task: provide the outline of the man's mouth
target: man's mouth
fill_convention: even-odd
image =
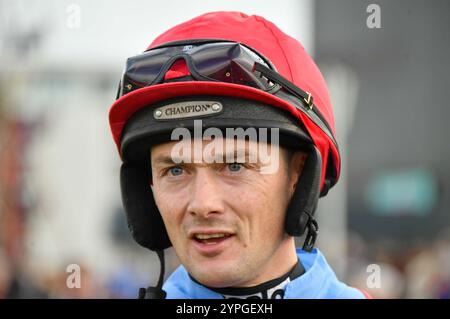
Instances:
[[[216,244],[226,239],[231,236],[232,236],[232,234],[226,233],[217,233],[207,234],[198,233],[194,234],[194,239],[199,242],[207,245],[211,245]]]
[[[189,236],[191,238],[193,245],[198,252],[202,255],[210,257],[215,256],[219,254],[225,250],[233,243],[232,239],[236,237],[236,234],[229,231],[208,229],[209,230],[204,229],[200,230],[196,230],[191,232]]]

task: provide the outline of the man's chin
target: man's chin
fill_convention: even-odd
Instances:
[[[196,280],[198,282],[204,286],[210,287],[213,288],[222,288],[231,287],[235,284],[232,283],[235,281],[223,280],[223,278],[218,279],[204,276],[204,278],[202,275],[202,277],[198,279],[194,277]]]
[[[237,277],[237,273],[229,270],[233,269],[232,267],[228,267],[222,263],[222,265],[217,267],[207,267],[199,265],[197,269],[189,272],[192,277],[198,282],[205,286],[213,288],[221,288],[234,286],[239,278],[235,278]]]

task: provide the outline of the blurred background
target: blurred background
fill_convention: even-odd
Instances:
[[[0,298],[136,298],[138,288],[155,283],[159,274],[159,263],[155,255],[134,243],[128,231],[120,197],[119,180],[120,161],[109,130],[108,111],[115,98],[118,82],[126,58],[143,51],[156,36],[176,24],[208,11],[228,10],[263,16],[300,41],[317,62],[327,81],[335,110],[337,134],[343,160],[341,180],[319,204],[318,213],[321,228],[318,244],[341,280],[368,291],[376,298],[450,298],[450,150],[447,129],[450,110],[446,105],[449,101],[450,39],[450,3],[444,0],[426,1],[306,1],[288,0],[270,1],[228,0],[200,1],[165,0],[158,5],[153,1],[0,0]],[[73,264],[80,266],[81,288],[71,288],[67,283]],[[167,254],[167,276],[179,263],[170,249]]]

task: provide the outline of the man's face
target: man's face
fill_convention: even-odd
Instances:
[[[210,142],[201,141],[199,144],[187,142],[184,146],[193,151],[175,159],[172,150],[178,142],[171,142],[152,147],[151,157],[154,196],[174,248],[181,262],[195,279],[205,285],[213,287],[242,287],[255,285],[282,275],[291,269],[297,260],[293,238],[288,236],[284,230],[285,212],[296,183],[299,171],[303,166],[305,155],[297,153],[292,162],[294,166],[290,171],[286,158],[286,152],[279,147],[279,158],[272,156],[261,160],[261,154],[252,154],[257,152],[261,142],[246,142],[245,147],[245,160],[227,160],[229,153],[235,152],[224,139],[225,148],[221,154],[214,152],[214,158],[224,158],[221,164],[204,158],[196,162],[192,156],[196,147],[204,150]],[[279,168],[269,174],[260,173],[265,166],[273,165],[275,159]],[[270,145],[264,144],[272,155],[274,150]],[[248,159],[258,158],[256,162]]]

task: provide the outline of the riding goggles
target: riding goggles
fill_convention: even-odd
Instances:
[[[124,73],[120,83],[117,98],[141,88],[171,81],[165,81],[165,75],[176,61],[183,59],[186,63],[192,78],[201,81],[210,81],[231,83],[244,85],[257,88],[273,94],[282,88],[301,98],[311,110],[313,106],[313,99],[310,93],[304,91],[280,75],[269,60],[255,50],[241,43],[222,40],[192,40],[190,41],[178,41],[162,45],[148,50],[143,53],[128,59],[126,64]]]

